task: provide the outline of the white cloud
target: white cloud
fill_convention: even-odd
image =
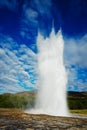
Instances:
[[[30,2],[26,2],[23,7],[23,9],[27,19],[34,21],[37,21],[37,18],[39,14],[43,16],[45,13],[46,16],[49,15],[47,16],[51,15],[51,8],[52,4],[51,0],[46,1],[48,0],[31,0]]]
[[[0,89],[2,89],[2,91],[9,90],[13,92],[13,91],[17,92],[15,91],[22,91],[28,89],[29,91],[29,88],[35,88],[35,86],[32,82],[31,80],[32,78],[35,79],[33,75],[37,74],[36,73],[36,66],[37,60],[36,62],[37,57],[36,59],[36,54],[25,45],[18,45],[17,42],[14,46],[15,41],[14,43],[13,40],[9,38],[3,38],[5,39],[0,42],[1,49],[0,47]],[[5,90],[3,89],[6,88]]]
[[[77,39],[71,38],[72,39],[65,38],[65,48],[64,52],[65,66],[67,67],[68,75],[68,86],[69,86],[68,88],[73,91],[75,88],[76,86],[77,88],[78,91],[83,91],[83,90],[87,91],[87,81],[84,81],[84,78],[81,76],[82,79],[78,78],[78,74],[79,76],[80,74],[79,70],[83,70],[85,67],[87,70],[87,33],[86,35],[82,37]],[[83,72],[83,75],[86,75],[86,72]]]
[[[79,66],[85,68],[83,67],[87,67],[87,34],[81,38],[77,39],[71,38],[73,39],[65,39],[65,51],[64,55],[65,59],[65,64],[68,65],[74,64],[78,64]]]
[[[33,83],[36,81],[37,77],[37,66],[36,68],[37,62],[37,57],[35,53],[25,45],[19,45],[15,42],[14,42],[12,38],[8,37],[4,37],[1,39],[0,37],[0,47],[1,45],[0,52],[0,92],[7,91],[13,92],[16,91],[23,91],[29,89],[31,86],[32,88],[36,87]],[[68,69],[68,83],[70,90],[74,91],[75,86],[77,86],[79,91],[86,90],[87,92],[87,80],[83,81],[83,79],[78,79],[78,70],[81,69],[87,68],[87,50],[87,35],[85,35],[85,36],[79,39],[65,39],[65,51],[64,55],[65,59],[65,63]],[[74,67],[71,66],[74,65]],[[83,74],[85,74],[84,71]]]
[[[25,9],[25,17],[32,22],[37,23],[37,21],[38,13],[34,10],[31,8],[29,8],[25,7],[24,11]]]
[[[23,5],[23,16],[24,16],[22,20],[21,19],[22,28],[20,34],[23,38],[26,37],[28,39],[30,39],[30,35],[34,36],[35,39],[36,34],[35,32],[39,25],[40,26],[43,28],[43,32],[44,30],[44,25],[43,18],[47,18],[45,19],[49,18],[48,19],[52,17],[51,6],[52,8],[52,1],[50,0],[31,0],[29,1],[25,1],[25,3]],[[29,31],[30,29],[30,33]]]

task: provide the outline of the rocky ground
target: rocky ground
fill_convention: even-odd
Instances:
[[[21,111],[14,109],[0,109],[0,130],[87,130],[87,118],[83,118],[69,117],[57,117],[45,115],[39,115],[27,114]]]

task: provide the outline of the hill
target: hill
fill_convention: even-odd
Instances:
[[[73,110],[74,109],[87,109],[87,92],[68,92],[68,98],[67,96],[68,102],[68,104],[69,108]]]
[[[9,93],[5,93],[1,95],[0,96],[0,108],[17,108],[21,109],[30,108],[34,107],[35,103],[35,101],[36,91],[25,91],[27,92],[22,92],[14,94]],[[68,92],[67,95],[67,99],[68,105],[71,110],[78,109],[87,109],[87,92]]]
[[[79,97],[83,98],[81,97],[87,98],[87,92],[77,92],[69,91],[68,93],[68,97],[72,97],[75,98],[73,97],[77,98],[75,97],[81,98]]]
[[[15,108],[24,109],[28,107],[30,108],[34,106],[35,102],[34,104],[35,100],[35,93],[37,92],[33,91],[25,91],[27,92],[22,92],[14,94],[9,93],[5,93],[1,95],[0,96],[0,108]]]

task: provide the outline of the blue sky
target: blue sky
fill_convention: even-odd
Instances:
[[[51,31],[53,23],[54,23],[55,32],[57,32],[61,27],[65,43],[64,48],[64,63],[68,73],[68,78],[67,91],[87,91],[87,1],[85,0],[75,0],[77,1],[71,0],[25,0],[0,0],[0,93],[9,92],[16,92],[32,90],[37,88],[36,82],[38,78],[37,73],[37,53],[36,40],[38,32],[38,29],[44,36],[45,37],[49,37],[49,35]]]

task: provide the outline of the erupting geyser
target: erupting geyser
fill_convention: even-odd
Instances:
[[[69,114],[67,104],[67,93],[66,89],[67,81],[67,74],[64,66],[63,59],[63,55],[64,41],[62,36],[61,29],[56,35],[53,28],[52,31],[49,37],[45,39],[44,38],[41,34],[38,34],[37,43],[38,51],[38,76],[39,74],[38,87],[39,87],[38,92],[36,99],[35,111],[34,109],[32,112],[35,113],[47,114],[57,116],[68,116]]]

